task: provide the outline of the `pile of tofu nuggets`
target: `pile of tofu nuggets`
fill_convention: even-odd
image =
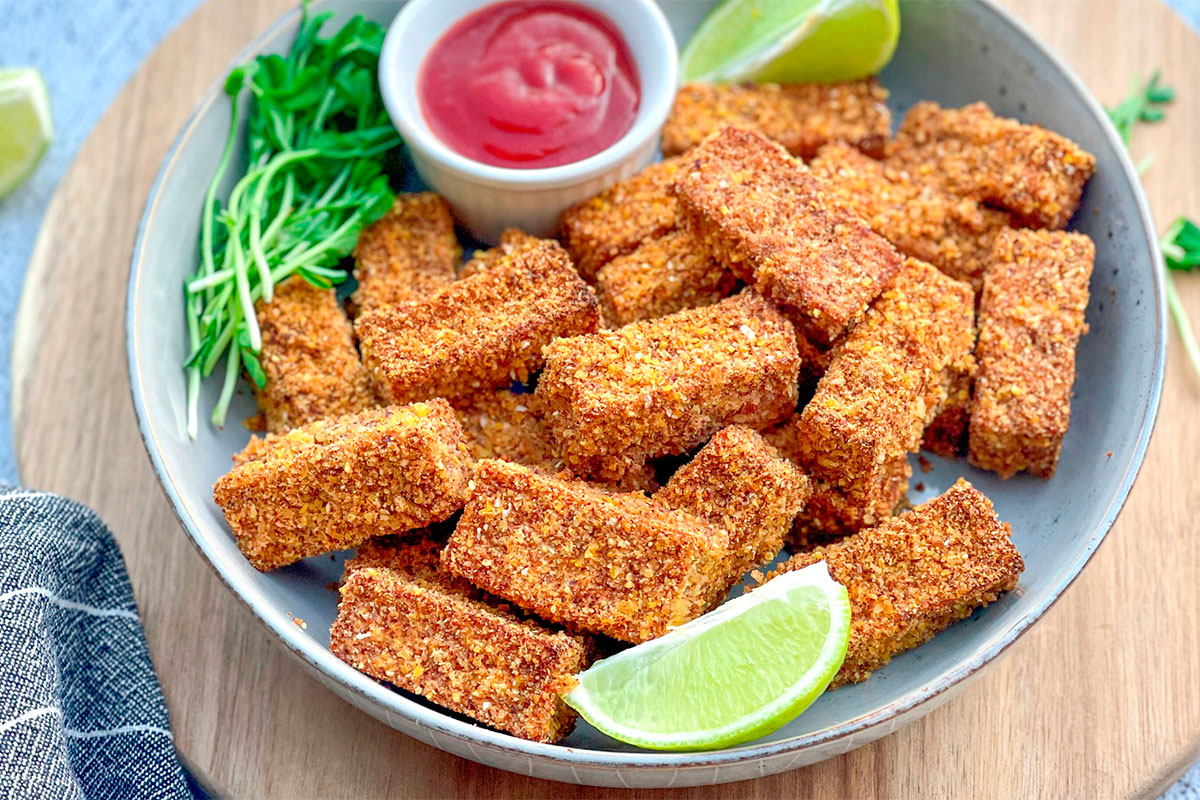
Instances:
[[[356,546],[347,566],[330,649],[362,672],[486,725],[531,740],[554,743],[570,732],[575,718],[559,697],[590,662],[624,644],[645,642],[716,607],[749,572],[752,584],[821,560],[849,591],[853,619],[848,654],[834,686],[858,680],[1015,585],[1024,563],[988,499],[962,479],[940,497],[899,514],[911,476],[908,455],[924,449],[1000,473],[1052,476],[1069,420],[1076,345],[1082,335],[1095,247],[1085,235],[1064,231],[1096,162],[1061,134],[994,115],[984,103],[951,110],[926,101],[910,109],[893,138],[884,88],[867,80],[837,85],[690,85],[681,90],[663,134],[664,160],[564,213],[556,241],[509,230],[499,245],[463,261],[447,204],[435,194],[403,194],[384,218],[363,232],[355,252],[357,288],[344,309],[333,293],[293,278],[259,309],[267,383],[257,397],[267,436],[254,437],[213,491],[243,554],[260,571]]]

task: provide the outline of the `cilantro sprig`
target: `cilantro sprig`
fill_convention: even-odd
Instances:
[[[190,353],[186,361],[188,434],[194,438],[198,431],[198,398],[200,383],[225,359],[224,384],[211,418],[214,424],[223,425],[238,378],[243,370],[259,388],[267,381],[258,357],[262,340],[253,306],[257,300],[272,301],[275,285],[295,274],[321,288],[329,287],[348,278],[338,264],[352,249],[362,228],[382,216],[395,199],[381,165],[385,154],[402,144],[384,109],[375,78],[385,30],[356,15],[329,39],[320,37],[321,29],[333,13],[310,16],[306,2],[297,36],[288,55],[264,55],[231,71],[224,88],[231,101],[231,121],[225,148],[204,198],[200,239],[200,266],[184,287]],[[223,204],[217,195],[229,169],[239,140],[239,111],[246,106],[244,149],[247,166]]]
[[[1200,377],[1200,348],[1172,279],[1171,271],[1189,272],[1200,266],[1200,226],[1186,217],[1178,217],[1161,240],[1160,245],[1168,271],[1165,275],[1165,286],[1169,309],[1182,344],[1194,370]],[[1175,98],[1175,90],[1161,83],[1160,74],[1157,70],[1145,84],[1135,77],[1130,91],[1122,102],[1107,111],[1123,142],[1128,147],[1138,123],[1154,123],[1164,119],[1166,112],[1163,106],[1170,104]],[[1138,174],[1144,174],[1154,160],[1148,155],[1138,166]]]

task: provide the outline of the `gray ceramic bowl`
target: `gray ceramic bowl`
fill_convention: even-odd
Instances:
[[[718,752],[677,754],[643,751],[616,743],[583,724],[562,746],[540,745],[488,730],[371,680],[332,657],[326,645],[338,598],[326,585],[340,577],[342,558],[316,558],[264,576],[242,559],[211,497],[211,487],[248,436],[236,421],[253,412],[248,392],[238,397],[225,430],[204,427],[198,440],[189,442],[184,429],[185,387],[179,364],[186,351],[180,284],[194,269],[201,198],[224,141],[229,105],[213,90],[201,103],[168,156],[148,201],[133,258],[127,306],[128,354],[134,401],[149,454],[185,530],[219,575],[293,655],[330,689],[385,723],[436,747],[492,766],[560,781],[619,786],[664,787],[735,781],[799,767],[861,746],[920,717],[961,687],[1034,623],[1075,578],[1114,522],[1141,463],[1159,403],[1165,348],[1165,303],[1152,221],[1132,165],[1100,106],[1076,77],[1017,22],[987,3],[904,2],[903,33],[895,59],[882,74],[897,115],[920,98],[955,105],[984,99],[998,112],[1048,126],[1069,136],[1098,157],[1098,173],[1088,186],[1075,226],[1096,240],[1097,261],[1087,318],[1092,328],[1079,350],[1077,387],[1071,428],[1056,477],[1049,481],[1021,477],[1005,482],[961,463],[936,461],[914,501],[938,493],[963,474],[991,498],[1003,519],[1010,521],[1027,566],[1017,590],[881,670],[868,681],[822,696],[804,715],[760,741]],[[712,3],[700,0],[665,1],[678,40],[683,43]],[[299,16],[293,11],[253,43],[243,56],[285,50],[292,38]],[[400,3],[342,0],[317,4],[337,11],[340,18],[357,11],[386,24]],[[211,409],[219,387],[206,382],[201,406]],[[292,624],[290,614],[306,619],[307,631]]]

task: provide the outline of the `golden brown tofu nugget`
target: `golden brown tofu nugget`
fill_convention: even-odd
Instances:
[[[760,430],[787,417],[796,405],[799,362],[793,328],[774,307],[750,289],[710,307],[682,311],[659,319],[635,323],[613,331],[555,341],[546,348],[546,366],[536,387],[542,413],[569,468],[580,474],[612,481],[622,478],[621,465],[640,465],[650,458],[688,452],[725,425],[741,423]]]
[[[497,246],[483,250],[477,250],[471,259],[464,264],[458,273],[461,280],[477,273],[485,271],[503,262],[507,256],[511,256],[516,251],[534,247],[545,241],[517,228],[508,228],[502,232],[500,242]]]
[[[969,454],[972,465],[995,471],[1005,478],[1024,470],[1045,478],[1053,476],[1070,419],[1070,400],[1075,377],[1075,355],[1078,341],[1088,328],[1084,320],[1095,253],[1094,243],[1083,233],[1011,231],[998,237],[990,269],[985,277],[979,320],[980,329],[976,355],[979,362],[969,428]]]
[[[574,675],[586,668],[590,659],[580,639],[547,629],[427,577],[416,577],[388,567],[367,566],[349,570],[330,637],[330,649],[337,657],[370,676],[419,695],[443,707],[530,741],[555,742],[571,732],[576,716],[560,698],[575,685]]]
[[[796,420],[795,451],[799,465],[814,477],[841,489],[863,492],[882,485],[885,467],[919,446],[923,431],[948,393],[942,372],[950,368],[969,373],[973,367],[971,352],[974,345],[974,295],[969,285],[950,278],[924,262],[908,258],[905,267],[839,347],[814,396]]]
[[[873,77],[857,81],[829,84],[688,84],[680,89],[663,131],[663,152],[669,156],[681,154],[700,144],[709,135],[730,126],[754,130],[779,143],[795,156],[810,159],[821,145],[836,141],[844,142],[876,157],[882,157],[891,129],[891,116],[886,104],[888,93]]]
[[[407,406],[372,409],[343,417],[318,421],[263,440],[252,440],[243,456],[235,459],[235,467],[215,483],[214,495],[244,555],[259,571],[271,570],[311,556],[356,546],[374,536],[408,531],[448,518],[463,505],[472,466],[462,430],[447,401],[439,399]]]
[[[829,191],[863,219],[874,231],[887,239],[903,253],[934,265],[953,278],[969,282],[978,292],[997,233],[1009,227],[1008,214],[985,207],[968,197],[959,197],[927,183],[916,180],[904,171],[868,157],[846,145],[832,144],[822,147],[809,166],[813,174],[825,180]]]
[[[708,610],[724,586],[729,537],[700,519],[667,508],[639,494],[608,493],[583,483],[541,475],[509,462],[486,460],[477,467],[472,495],[441,557],[448,571],[549,621],[635,643],[654,638]]]
[[[615,328],[637,321],[656,318],[685,309],[711,305],[735,292],[739,282],[727,269],[716,263],[689,232],[676,230],[659,237],[647,240],[631,253],[616,257],[596,273],[596,289],[606,321]]]
[[[437,397],[458,398],[525,380],[542,365],[542,347],[557,338],[594,332],[599,326],[598,300],[572,267],[565,251],[551,240],[534,247],[517,250],[494,268],[451,284],[424,302],[384,307],[360,317],[356,324],[364,361],[381,396],[394,403]]]
[[[719,431],[690,461],[673,475],[665,487],[653,496],[655,501],[708,521],[730,537],[726,592],[751,569],[772,560],[782,549],[784,536],[810,494],[809,480],[756,432],[744,426],[734,425]]]
[[[1025,565],[1012,540],[1009,524],[1001,523],[989,500],[962,479],[944,494],[874,528],[867,529],[834,544],[793,557],[769,577],[824,561],[833,579],[846,587],[851,605],[851,628],[846,657],[830,688],[867,679],[873,671],[887,664],[894,655],[922,644],[955,621],[969,616],[975,609],[996,600],[1002,592],[1013,589]]]
[[[1079,204],[1084,185],[1095,171],[1095,158],[1068,138],[1044,128],[996,116],[984,102],[947,110],[933,102],[920,102],[909,111],[888,149],[888,160],[918,179],[942,186],[949,191],[1010,211],[1022,225],[1039,228],[1064,229]]]
[[[617,256],[632,252],[647,239],[660,236],[675,228],[677,203],[671,189],[679,163],[679,159],[668,159],[651,165],[632,177],[615,184],[598,195],[565,211],[560,222],[560,239],[572,258],[580,274],[590,282],[599,268]]]
[[[262,346],[259,359],[266,377],[266,387],[255,389],[256,400],[268,432],[277,433],[327,417],[344,415],[370,408],[377,402],[366,370],[360,361],[354,342],[351,325],[338,303],[333,289],[319,289],[296,275],[276,287],[273,301],[256,303],[256,313],[262,333]]]
[[[862,315],[868,305],[900,268],[902,258],[892,245],[834,199],[825,185],[777,144],[754,132],[727,127],[684,156],[675,185],[682,221],[716,259],[774,303],[796,309],[792,317],[805,335],[821,344],[829,344]]]
[[[350,298],[356,316],[384,305],[425,299],[455,279],[455,269],[463,254],[455,236],[449,208],[439,194],[427,193],[399,194],[392,208],[379,220],[362,231],[353,253],[356,263],[354,274],[359,286]]]

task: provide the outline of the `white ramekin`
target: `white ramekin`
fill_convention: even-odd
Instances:
[[[409,0],[391,23],[383,45],[379,67],[381,93],[390,118],[404,139],[418,173],[424,182],[447,199],[461,224],[475,237],[493,244],[506,227],[518,227],[534,235],[547,236],[556,230],[561,211],[646,167],[657,154],[661,129],[673,103],[677,80],[677,47],[669,24],[654,0],[572,0],[607,16],[621,32],[633,56],[642,88],[638,113],[629,131],[614,144],[599,153],[574,163],[541,169],[512,169],[480,163],[452,150],[432,133],[419,106],[416,77],[428,50],[450,26],[468,14],[497,0]]]

